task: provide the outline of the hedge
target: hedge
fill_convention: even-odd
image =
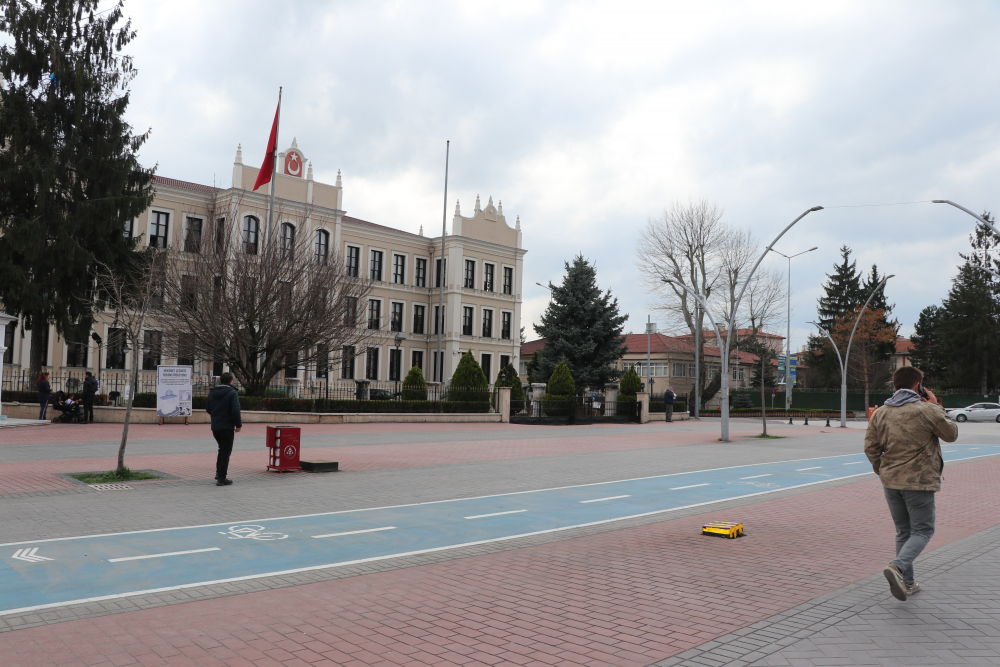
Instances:
[[[666,403],[663,401],[650,401],[649,408],[650,413],[666,413]],[[685,399],[675,399],[673,406],[674,412],[686,412],[687,408]]]
[[[2,393],[2,400],[8,402],[33,403],[37,404],[40,403],[39,396],[37,391],[28,391],[4,390]]]

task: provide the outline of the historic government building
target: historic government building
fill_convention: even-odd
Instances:
[[[284,379],[290,385],[308,385],[324,375],[323,382],[352,384],[354,380],[397,381],[414,365],[421,367],[427,379],[448,382],[462,354],[471,350],[492,384],[500,367],[518,363],[523,249],[519,218],[512,227],[507,222],[500,202],[481,205],[478,196],[471,217],[463,216],[457,202],[446,239],[446,260],[442,271],[441,238],[411,233],[347,215],[340,171],[333,185],[315,182],[311,163],[293,140],[291,147],[280,153],[275,181],[251,192],[259,170],[243,163],[241,150],[237,150],[230,189],[220,188],[155,176],[155,199],[149,209],[127,225],[124,234],[141,237],[139,243],[189,252],[201,252],[220,209],[232,218],[244,243],[264,243],[270,187],[275,187],[275,233],[301,235],[317,258],[324,259],[336,252],[350,275],[369,277],[374,283],[362,324],[384,330],[383,343],[362,350],[332,351],[328,368],[289,368]],[[53,376],[76,376],[100,366],[104,379],[124,374],[131,364],[131,354],[125,354],[108,318],[99,317],[93,328],[105,344],[99,349],[94,340],[66,341],[50,329],[44,353],[45,367]],[[156,330],[147,331],[141,363],[145,375],[153,376],[158,364],[193,363],[196,377],[206,384],[225,369],[222,363],[170,358],[156,351]],[[17,375],[28,368],[30,338],[14,323],[4,333],[8,349],[4,359],[4,375]],[[443,354],[438,360],[435,323],[443,319]],[[441,279],[445,282],[443,318],[437,318]]]

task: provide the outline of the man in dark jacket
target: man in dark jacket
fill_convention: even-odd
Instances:
[[[226,372],[220,376],[220,384],[211,390],[207,398],[206,409],[211,415],[211,427],[213,435],[218,444],[218,451],[216,471],[216,486],[232,485],[232,481],[227,476],[229,462],[233,446],[235,433],[240,431],[242,426],[240,404],[237,390],[232,385],[233,377],[232,373]]]
[[[83,385],[83,405],[84,413],[82,423],[94,423],[94,414],[93,409],[95,396],[99,388],[99,384],[97,380],[89,370],[85,374],[85,379]]]
[[[665,419],[667,423],[671,422],[676,395],[670,386],[664,393],[665,411]]]

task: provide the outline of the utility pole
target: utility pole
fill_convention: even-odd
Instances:
[[[432,378],[439,376],[438,381],[443,382],[443,370],[442,341],[444,326],[444,304],[443,300],[446,278],[446,228],[447,206],[448,171],[450,152],[450,139],[446,143],[446,163],[444,185],[444,201],[442,221],[442,228],[440,268],[438,272],[438,279],[440,284],[439,299],[439,310],[435,318],[438,331],[437,342],[437,357]]]

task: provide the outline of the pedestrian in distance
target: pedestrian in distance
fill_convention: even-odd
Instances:
[[[45,372],[41,372],[36,382],[39,397],[40,409],[39,420],[45,420],[48,405],[51,398],[51,386],[49,380],[49,374]]]
[[[939,439],[953,443],[958,437],[958,427],[948,416],[932,392],[922,386],[922,372],[911,366],[904,366],[893,373],[894,395],[872,414],[865,438],[865,453],[883,484],[885,497],[896,529],[896,557],[883,571],[893,596],[902,601],[921,589],[914,579],[913,562],[926,546],[935,531],[935,493],[940,490],[944,462]]]
[[[665,419],[667,423],[671,423],[672,418],[674,403],[676,396],[671,387],[668,387],[664,394],[665,410],[666,414]]]
[[[100,384],[90,371],[86,371],[83,386],[83,396],[82,400],[84,413],[82,423],[85,424],[94,422],[94,400]]]
[[[211,427],[213,435],[218,445],[218,451],[216,469],[216,486],[222,486],[231,485],[233,481],[227,478],[229,462],[233,446],[235,433],[240,432],[242,426],[240,406],[238,392],[232,385],[234,377],[231,372],[224,372],[220,377],[220,383],[209,392],[206,404],[206,409],[211,416]]]

